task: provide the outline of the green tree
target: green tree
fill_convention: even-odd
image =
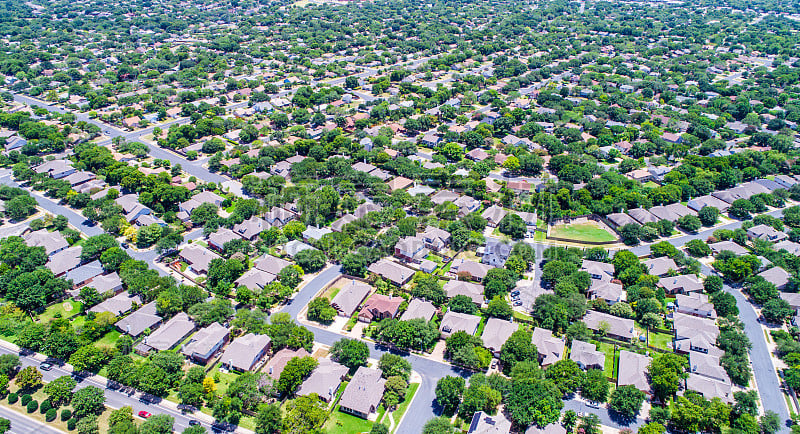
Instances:
[[[509,236],[514,239],[523,239],[527,231],[525,223],[519,215],[509,213],[501,219],[498,225],[498,230],[502,233]]]
[[[454,434],[457,432],[455,427],[452,426],[449,419],[443,416],[441,416],[430,420],[424,425],[423,429],[422,434]]]
[[[559,420],[561,410],[563,406],[559,389],[549,381],[529,378],[524,378],[520,380],[514,380],[506,401],[506,409],[509,413],[512,421],[523,427],[529,426],[534,424],[541,428]]]
[[[717,208],[710,206],[704,206],[698,213],[698,217],[703,225],[708,226],[712,226],[716,224],[718,220],[720,212]]]
[[[336,309],[332,307],[327,297],[315,297],[309,304],[307,314],[309,320],[325,323],[329,323],[336,317],[337,313]]]
[[[333,344],[330,352],[333,360],[353,370],[360,366],[366,366],[366,362],[369,355],[369,349],[365,343],[359,340],[343,338]]]
[[[34,366],[29,366],[24,368],[16,374],[15,382],[18,387],[23,390],[31,390],[36,388],[42,385],[42,375],[40,371]]]
[[[43,392],[47,395],[50,402],[56,408],[63,404],[68,404],[72,398],[72,392],[76,385],[76,381],[69,376],[61,376],[46,384],[43,389]]]
[[[315,272],[323,268],[326,262],[326,257],[322,251],[314,249],[306,249],[308,250],[303,250],[297,253],[294,259],[297,264],[302,268],[305,273],[310,273]]]
[[[312,394],[305,396],[301,396],[289,401],[285,405],[285,415],[283,421],[283,425],[282,434],[302,434],[316,432],[322,427],[328,416],[326,403],[320,400],[316,394]]]
[[[465,387],[465,380],[461,377],[446,376],[438,380],[435,391],[437,403],[442,406],[444,413],[450,415],[454,414],[460,403]]]
[[[603,370],[597,369],[588,369],[583,377],[581,388],[581,395],[585,398],[598,402],[606,402],[610,386]]]
[[[386,378],[394,376],[399,376],[405,380],[408,381],[411,371],[411,364],[401,356],[389,353],[384,353],[379,360],[378,367],[382,372],[382,376]]]
[[[488,305],[486,310],[486,314],[493,317],[504,319],[510,319],[513,313],[511,306],[506,301],[502,295],[496,295]]]
[[[556,362],[548,367],[545,372],[545,378],[551,381],[555,384],[564,396],[575,392],[580,387],[584,375],[577,363],[569,359],[564,359]]]
[[[686,371],[687,362],[685,358],[679,355],[671,353],[663,353],[654,357],[648,368],[648,372],[655,395],[663,400],[672,397],[679,389],[681,380],[687,376]]]
[[[279,378],[277,386],[277,390],[284,395],[292,394],[302,382],[313,370],[317,365],[316,360],[309,356],[301,358],[297,357],[292,358],[286,365]]]
[[[279,406],[275,404],[271,404],[269,405],[265,405],[260,408],[256,417],[256,423],[255,434],[274,434],[279,433],[283,423],[281,410]]]
[[[532,342],[532,336],[531,332],[524,330],[516,330],[511,335],[501,347],[500,356],[500,361],[502,365],[503,371],[508,376],[515,364],[522,361],[536,360],[538,356],[537,348]]]
[[[94,386],[87,386],[87,387],[79,389],[74,393],[71,402],[73,409],[73,413],[79,418],[90,415],[97,414],[104,409],[105,396],[102,389]]]
[[[634,386],[632,385],[625,385],[617,388],[611,393],[610,402],[610,408],[626,418],[632,419],[639,413],[642,404],[645,398],[645,394]]]
[[[173,432],[174,418],[165,414],[155,414],[144,421],[139,428],[139,434],[169,434]]]

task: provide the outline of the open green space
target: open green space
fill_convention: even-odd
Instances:
[[[39,316],[39,320],[43,322],[48,322],[56,317],[65,318],[70,318],[81,313],[82,309],[82,303],[72,300],[68,300],[63,302],[58,302],[48,307]]]
[[[373,422],[361,418],[339,411],[339,405],[337,405],[324,426],[324,428],[327,432],[336,433],[356,433],[369,432],[373,426]]]
[[[619,355],[619,347],[617,350],[615,355],[614,345],[609,343],[602,342],[598,344],[598,351],[603,352],[606,356],[604,368],[604,372],[607,377],[615,377],[614,372],[618,361]]]
[[[396,426],[394,428],[391,432],[397,432],[397,428],[399,424],[401,419],[407,410],[415,395],[420,385],[419,383],[411,383],[406,393],[406,399],[396,407],[395,411],[391,412],[391,416],[393,419]],[[388,416],[383,418],[382,423],[390,426]]]
[[[573,223],[573,224],[554,226],[550,231],[550,236],[578,241],[597,242],[612,242],[617,239],[614,235],[592,223]]]
[[[107,333],[99,340],[98,340],[95,345],[109,348],[113,348],[121,335],[120,331],[112,330]]]

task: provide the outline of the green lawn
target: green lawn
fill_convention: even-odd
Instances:
[[[654,347],[668,350],[672,350],[671,346],[673,338],[673,334],[655,332],[654,330],[649,333],[649,344]],[[636,328],[638,332],[642,335],[646,335],[646,330],[636,323]]]
[[[82,307],[82,303],[72,300],[66,300],[68,301],[55,303],[46,309],[43,313],[39,315],[39,320],[42,322],[48,322],[58,316],[62,318],[70,318],[81,313]],[[65,309],[65,304],[71,306],[70,310]]]
[[[513,311],[513,316],[515,319],[519,319],[527,321],[533,321],[533,317],[517,311]]]
[[[418,382],[410,384],[406,394],[406,399],[401,403],[397,407],[393,413],[392,411],[392,416],[395,424],[399,424],[400,420],[404,414],[407,410],[414,397],[414,396],[420,385]],[[381,422],[389,426],[388,416]],[[393,432],[395,432],[397,428],[395,425]]]
[[[604,372],[607,377],[614,377],[614,370],[618,360],[619,356],[619,348],[616,352],[616,358],[615,356],[614,345],[609,343],[601,342],[598,346],[598,350],[604,353],[606,357],[604,368]]]
[[[591,223],[572,223],[574,224],[556,226],[550,230],[550,235],[554,237],[569,239],[577,241],[604,242],[612,242],[616,240],[615,236],[607,231]]]
[[[121,334],[118,330],[113,330],[109,332],[95,343],[98,344],[96,345],[110,348],[114,347]]]
[[[220,361],[207,375],[213,378],[219,377],[219,382],[215,384],[217,388],[216,395],[222,395],[226,392],[228,387],[239,375],[230,372],[226,373],[220,372],[221,362]]]
[[[534,234],[534,241],[540,241],[538,242],[545,241],[546,239],[546,233],[541,231],[539,231],[537,230]]]
[[[339,411],[339,406],[337,405],[324,426],[324,428],[327,432],[336,433],[356,433],[369,432],[372,428],[373,422]]]

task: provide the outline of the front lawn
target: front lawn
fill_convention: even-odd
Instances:
[[[372,428],[373,422],[339,411],[339,405],[337,405],[325,424],[324,428],[327,432],[346,433],[358,433],[369,432]]]
[[[224,394],[227,390],[228,386],[238,377],[238,375],[230,372],[225,373],[220,371],[220,367],[223,365],[220,361],[207,375],[211,377],[215,380],[216,386],[216,395],[220,396]]]
[[[394,420],[395,426],[392,432],[396,432],[398,426],[404,414],[407,410],[414,397],[416,392],[421,384],[418,383],[411,383],[406,393],[406,397],[404,401],[398,405],[396,409],[391,414],[392,419]],[[383,418],[382,422],[388,426],[390,425],[389,420],[389,415]]]
[[[109,348],[114,348],[117,341],[121,335],[120,331],[114,330],[107,332],[101,339],[96,342],[96,345]]]
[[[573,223],[573,224],[554,226],[550,232],[550,236],[577,241],[600,242],[613,242],[617,239],[614,235],[592,223]]]

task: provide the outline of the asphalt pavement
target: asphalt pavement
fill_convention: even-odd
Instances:
[[[62,434],[62,432],[36,420],[20,412],[7,408],[4,403],[0,407],[0,417],[8,419],[11,423],[9,434]]]

